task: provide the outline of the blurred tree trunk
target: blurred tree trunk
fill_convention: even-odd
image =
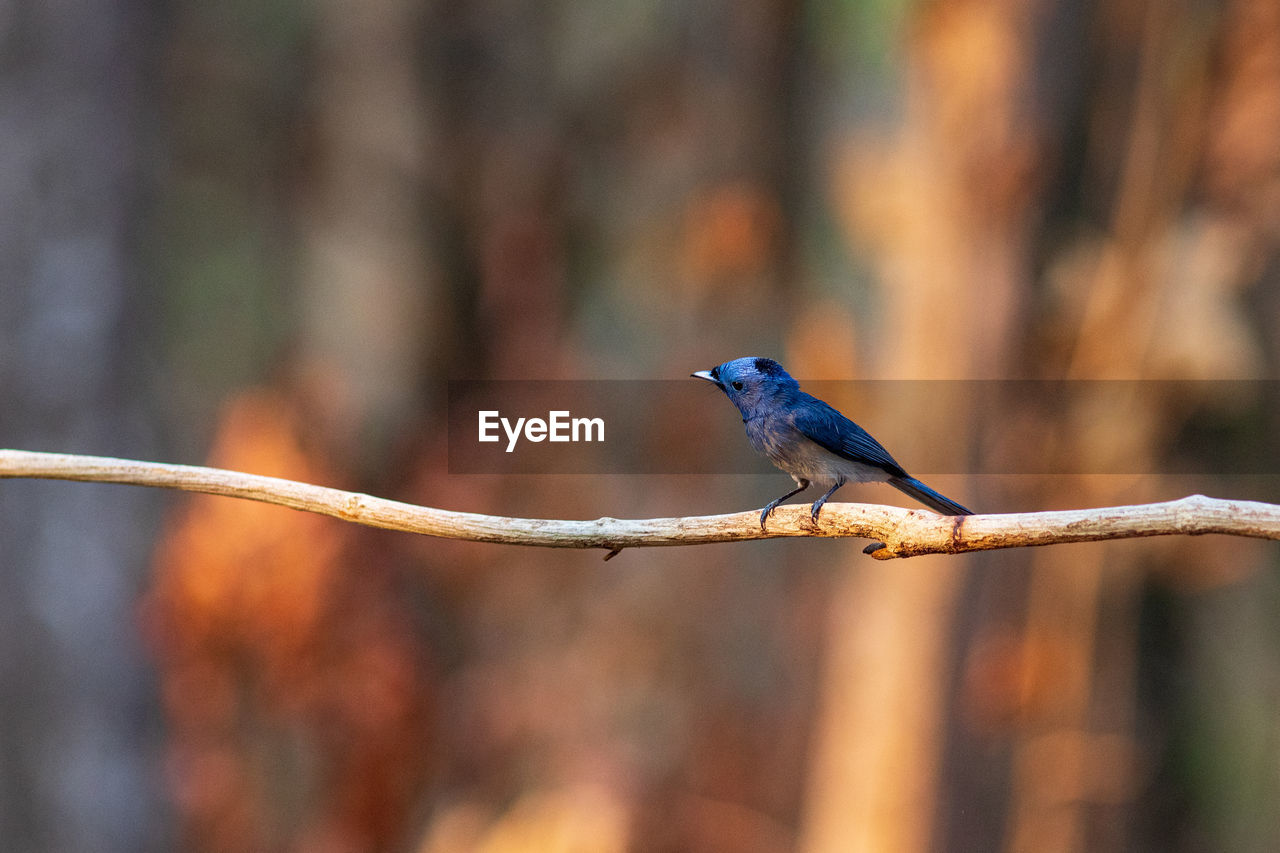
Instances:
[[[846,152],[841,191],[848,223],[871,249],[884,301],[883,319],[865,331],[875,339],[867,375],[893,379],[969,379],[1017,374],[1011,357],[1017,343],[1034,217],[1029,210],[1037,175],[1037,117],[1029,113],[1026,89],[1032,54],[1033,13],[1013,0],[986,3],[946,2],[920,5],[913,14],[903,117],[888,139],[861,139]],[[803,850],[815,853],[855,850],[923,851],[949,848],[953,840],[942,818],[956,793],[945,785],[953,638],[968,581],[967,568],[985,558],[921,562],[902,569],[873,564],[856,554],[852,580],[841,587],[833,607],[831,647],[815,741],[811,801],[805,817]],[[956,445],[972,442],[959,428],[974,421],[968,395],[959,394],[936,407]],[[911,412],[895,410],[895,395],[886,395],[887,409],[876,412],[904,436],[912,431]],[[990,510],[979,495],[952,495],[981,512]]]
[[[302,318],[299,345],[300,379],[321,383],[311,388],[310,401],[334,444],[327,449],[334,457],[360,461],[369,475],[380,479],[393,451],[388,442],[398,441],[410,419],[421,416],[423,366],[447,359],[447,336],[435,242],[424,220],[424,198],[448,170],[425,98],[418,65],[425,12],[412,0],[323,0],[318,9],[310,174],[296,214],[302,230],[301,275],[295,300]]]
[[[152,11],[134,3],[88,1],[71,3],[21,3],[5,9],[2,28],[0,199],[0,445],[141,457],[153,455],[154,441],[144,428],[146,343],[154,316],[142,303],[136,250],[141,139],[140,107],[150,29],[139,25]],[[140,490],[71,488],[49,483],[6,482],[0,490],[0,671],[4,671],[6,695],[0,705],[0,845],[7,849],[133,851],[163,848],[161,806],[149,733],[153,702],[134,630],[134,593],[144,571],[159,499]]]

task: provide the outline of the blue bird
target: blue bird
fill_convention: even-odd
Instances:
[[[837,489],[848,482],[885,482],[945,516],[972,515],[971,511],[909,475],[870,434],[826,403],[800,390],[799,384],[774,359],[745,357],[724,363],[708,371],[697,371],[690,376],[711,382],[723,391],[740,410],[751,445],[779,468],[790,474],[798,487],[768,504],[761,513],[760,524],[763,531],[769,515],[781,502],[807,489],[812,483],[828,489],[812,506],[811,517],[817,522],[821,508]]]

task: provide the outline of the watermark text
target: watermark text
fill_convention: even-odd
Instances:
[[[568,410],[552,410],[546,419],[536,417],[511,419],[504,417],[496,410],[480,410],[478,414],[478,441],[483,442],[499,442],[502,437],[499,432],[505,433],[507,441],[506,452],[512,453],[521,437],[532,442],[581,442],[604,441],[604,420],[600,418],[573,417]]]

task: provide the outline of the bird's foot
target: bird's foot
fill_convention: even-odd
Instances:
[[[780,503],[780,500],[775,500],[766,506],[762,511],[760,517],[760,527],[762,532],[766,532],[766,522],[769,516]]]
[[[820,513],[827,500],[841,487],[843,481],[838,481],[824,494],[812,504],[811,511],[811,517],[815,525],[817,525]]]
[[[811,508],[811,517],[814,524],[817,524],[819,520],[819,515],[826,499],[815,502]]]

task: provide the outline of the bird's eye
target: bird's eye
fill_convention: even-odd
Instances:
[[[734,381],[730,384],[732,384],[733,389],[741,391],[743,388],[743,383],[740,381]]]

